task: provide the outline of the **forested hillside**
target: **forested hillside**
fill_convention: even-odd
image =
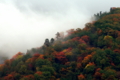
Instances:
[[[4,61],[4,62],[5,63],[0,65],[0,80],[119,80],[120,78],[120,27],[120,8],[113,8],[115,7],[111,8],[109,12],[101,12],[94,15],[95,19],[96,20],[85,24],[85,27],[82,29],[79,28],[75,29],[71,29],[67,31],[67,35],[64,36],[63,33],[59,33],[59,31],[56,35],[56,39],[52,38],[50,40],[46,39],[42,46],[37,48],[33,48],[29,50],[24,54],[20,52],[19,52],[10,59]]]

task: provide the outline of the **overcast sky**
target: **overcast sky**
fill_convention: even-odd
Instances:
[[[0,0],[0,54],[3,55],[3,54],[8,56],[10,57],[20,51],[25,53],[28,50],[26,49],[30,49],[34,47],[39,47],[42,45],[43,45],[45,39],[47,38],[51,39],[52,37],[54,38],[56,33],[58,32],[65,31],[72,28],[76,29],[77,28],[83,28],[85,23],[89,22],[92,15],[93,17],[94,13],[96,13],[102,11],[109,11],[110,7],[119,7],[120,1],[120,0]]]

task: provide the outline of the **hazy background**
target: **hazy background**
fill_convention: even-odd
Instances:
[[[15,54],[20,51],[25,53],[28,50],[26,49],[30,49],[34,47],[39,47],[42,45],[43,45],[45,39],[48,38],[54,38],[56,33],[58,32],[65,31],[72,28],[83,28],[85,23],[89,22],[91,17],[95,13],[99,12],[100,11],[109,11],[110,7],[119,7],[120,1],[120,0],[76,0],[0,0],[0,56],[1,56],[5,55],[11,57]]]

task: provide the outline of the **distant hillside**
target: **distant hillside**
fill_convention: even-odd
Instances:
[[[109,12],[102,12],[95,14],[94,13],[95,21],[90,22],[85,24],[85,27],[82,29],[79,28],[75,29],[71,29],[67,31],[67,35],[63,36],[65,35],[62,33],[57,32],[56,37],[56,39],[52,38],[50,40],[45,38],[45,42],[41,47],[35,48],[30,49],[32,50],[28,50],[26,54],[19,52],[10,59],[9,60],[5,60],[4,62],[5,63],[0,65],[0,80],[119,80],[120,78],[120,8],[116,8],[112,7]]]

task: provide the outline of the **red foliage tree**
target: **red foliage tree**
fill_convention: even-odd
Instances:
[[[95,72],[94,76],[95,78],[99,78],[100,79],[102,74],[99,72]]]
[[[65,55],[65,53],[61,52],[60,52],[56,54],[55,57],[64,64],[65,63],[68,61]]]
[[[22,80],[35,80],[34,76],[32,75],[27,75],[23,77]]]
[[[42,75],[42,72],[40,71],[38,71],[34,74]]]
[[[67,51],[71,51],[72,49],[70,46],[67,50]]]
[[[39,57],[41,55],[38,53],[36,53],[32,56],[35,57]]]
[[[101,70],[101,68],[97,68],[96,70],[97,72]]]
[[[82,44],[82,43],[85,44],[87,43],[82,39],[79,39],[79,43]]]
[[[117,53],[120,53],[120,49],[114,49],[113,51]]]
[[[86,42],[89,42],[89,36],[85,35],[86,36],[82,36],[81,39],[82,39]]]
[[[76,41],[77,41],[81,38],[79,37],[75,37],[71,40]]]
[[[84,57],[78,57],[77,60],[77,62],[82,62],[83,58]]]
[[[35,53],[31,59],[31,62],[34,62],[40,55],[41,54]]]
[[[85,76],[83,74],[79,74],[81,75],[78,75],[78,80],[85,80]]]
[[[4,80],[14,80],[14,76],[12,74],[8,74],[8,75],[4,77]]]

